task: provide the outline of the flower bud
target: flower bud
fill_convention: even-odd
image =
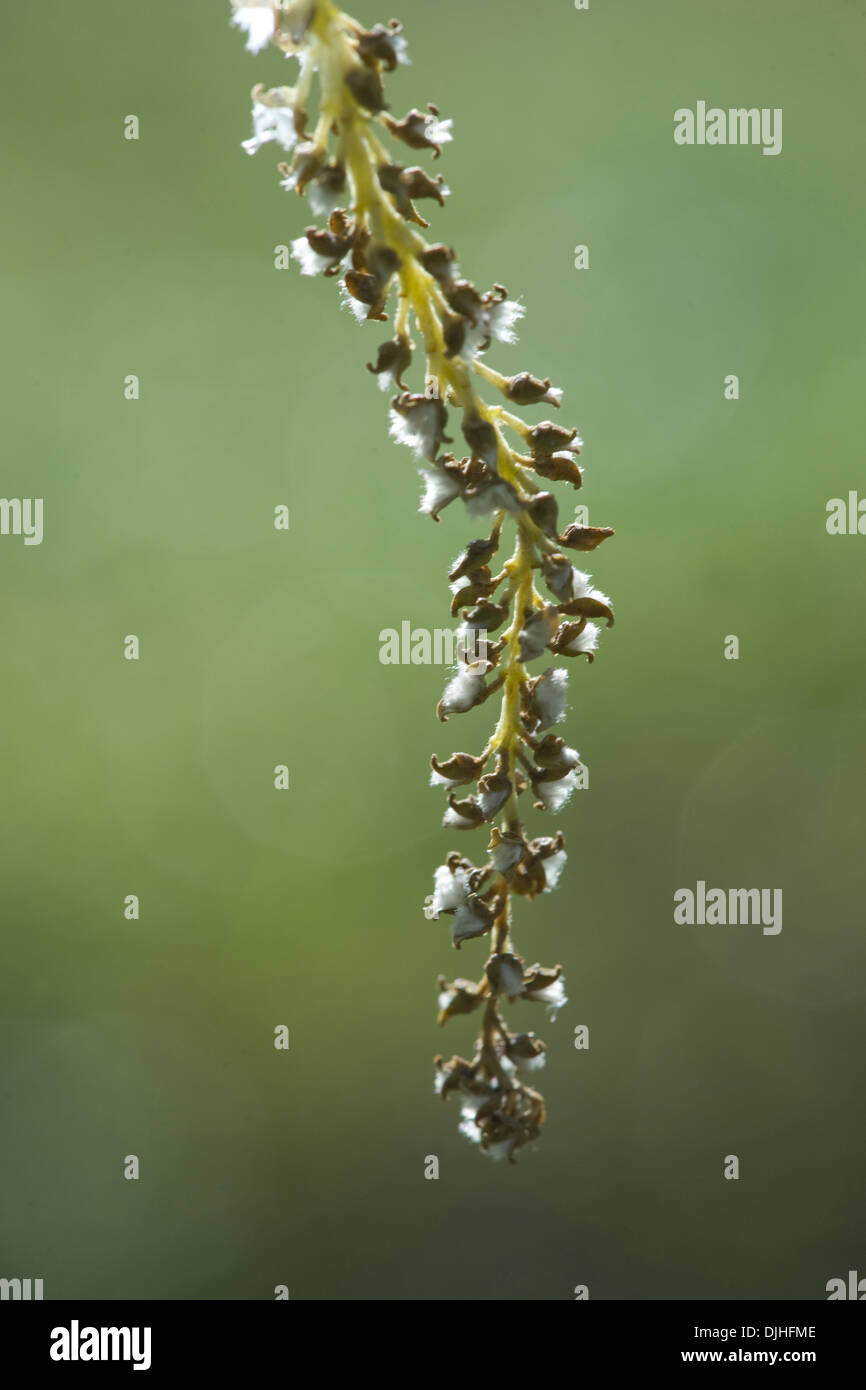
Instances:
[[[377,69],[371,67],[364,62],[355,67],[351,67],[344,79],[346,85],[359,105],[375,114],[387,109],[381,77]]]
[[[475,799],[471,797],[459,802],[454,801],[453,795],[449,797],[449,804],[442,821],[443,828],[455,830],[473,830],[483,823],[484,817],[480,806]]]
[[[447,440],[444,430],[447,423],[447,411],[439,398],[405,392],[393,400],[391,410],[391,433],[396,440],[409,446],[421,457],[434,462],[442,442]]]
[[[572,585],[573,567],[570,561],[560,553],[542,555],[542,571],[547,585],[556,598],[563,601],[571,597],[573,593]]]
[[[505,1046],[505,1054],[519,1071],[535,1071],[544,1065],[546,1052],[545,1044],[536,1038],[533,1033],[526,1033],[513,1036],[508,1039]]]
[[[521,406],[530,406],[544,402],[559,407],[561,403],[562,391],[558,388],[553,388],[549,379],[540,380],[526,371],[513,376],[507,380],[503,389],[507,398]]]
[[[558,522],[558,504],[555,497],[550,492],[540,492],[534,494],[525,509],[537,527],[552,538],[557,538]]]
[[[551,650],[560,655],[568,656],[585,655],[590,663],[594,660],[593,654],[597,647],[599,631],[596,625],[590,623],[584,618],[571,623],[563,624],[550,644]]]
[[[559,965],[552,969],[544,969],[536,964],[524,972],[524,997],[535,1002],[541,1002],[547,1005],[549,1017],[554,1018],[556,1012],[568,1002],[562,977],[563,966]]]
[[[564,450],[578,454],[583,441],[578,437],[576,428],[569,430],[549,421],[544,421],[534,427],[529,433],[529,437],[532,447],[533,453],[542,455]]]
[[[401,36],[402,25],[394,19],[388,28],[378,23],[370,29],[361,31],[356,38],[358,51],[364,62],[371,66],[381,62],[387,72],[393,72],[398,63],[408,63],[406,39]]]
[[[488,632],[493,632],[502,625],[509,613],[507,603],[497,604],[485,598],[477,605],[465,613],[464,622],[467,629],[474,631],[478,630]]]
[[[441,145],[448,142],[452,139],[451,131],[452,121],[439,119],[438,109],[430,104],[427,114],[413,108],[400,122],[386,115],[385,123],[391,134],[412,148],[417,149],[428,148],[434,150],[434,158],[438,158],[441,153]]]
[[[568,673],[562,668],[550,667],[540,676],[528,682],[527,689],[529,714],[537,721],[542,729],[560,722],[564,715],[567,697]]]
[[[495,913],[484,901],[475,894],[470,894],[464,903],[460,906],[455,914],[452,929],[453,944],[459,949],[463,941],[484,935],[491,927],[495,919]]]
[[[457,979],[449,983],[444,976],[440,976],[438,981],[439,991],[438,1000],[439,1012],[437,1022],[443,1026],[453,1016],[474,1012],[485,998],[484,986],[465,979]]]
[[[491,469],[495,471],[498,458],[498,437],[496,429],[492,423],[477,416],[463,416],[462,432],[474,458],[481,460]]]
[[[380,388],[386,390],[393,382],[404,391],[409,390],[401,378],[411,365],[412,357],[412,348],[408,338],[402,334],[380,345],[376,363],[367,363],[367,369],[378,378]]]
[[[523,992],[523,959],[514,954],[506,953],[491,956],[486,965],[486,975],[495,993],[514,997]]]
[[[555,606],[547,604],[525,617],[519,636],[519,657],[522,662],[532,661],[539,657],[551,641],[559,625],[559,614]]]
[[[512,794],[512,785],[509,779],[500,771],[481,777],[478,783],[479,802],[485,819],[489,821],[494,819]]]
[[[569,482],[577,491],[582,485],[582,472],[569,453],[554,453],[549,455],[541,454],[534,455],[531,461],[531,465],[538,474],[553,481]]]
[[[470,542],[457,558],[448,575],[449,581],[454,581],[463,575],[468,575],[486,565],[497,551],[499,546],[499,533],[498,528],[490,537],[476,539]]]
[[[613,528],[584,527],[576,525],[570,525],[559,539],[559,543],[579,551],[592,551],[600,544],[615,533]]]
[[[491,663],[485,660],[459,665],[457,672],[449,683],[437,708],[437,717],[444,723],[450,713],[464,713],[483,701],[487,697],[489,690],[485,683],[485,678],[491,667]]]
[[[419,260],[425,270],[444,286],[450,285],[454,276],[455,252],[442,243],[436,243],[428,247],[419,254]]]
[[[482,772],[486,762],[484,757],[476,757],[462,752],[454,754],[444,762],[440,763],[433,754],[431,758],[431,785],[446,785],[453,787],[476,781]]]
[[[507,878],[523,856],[526,846],[522,832],[512,831],[501,831],[494,826],[491,830],[491,839],[488,848],[494,869]]]
[[[440,207],[444,206],[444,199],[449,190],[444,185],[443,175],[438,175],[434,180],[421,166],[413,166],[402,171],[400,182],[411,200],[426,198],[436,200]]]
[[[608,627],[612,627],[615,621],[614,614],[606,597],[597,591],[591,591],[590,593],[579,595],[559,605],[560,611],[567,616],[597,617],[606,619]]]

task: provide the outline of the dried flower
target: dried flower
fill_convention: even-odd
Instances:
[[[510,1160],[539,1134],[545,1118],[544,1099],[520,1078],[545,1063],[545,1046],[532,1032],[511,1033],[501,1013],[501,1000],[544,1003],[551,1016],[567,1002],[561,968],[525,967],[512,942],[512,902],[554,890],[567,862],[562,833],[527,840],[521,797],[542,810],[559,811],[580,783],[580,755],[549,730],[564,718],[569,676],[555,664],[532,676],[528,663],[547,657],[595,656],[602,622],[614,623],[609,601],[562,551],[593,551],[614,532],[609,528],[569,525],[560,531],[558,502],[544,481],[581,486],[578,431],[548,420],[530,425],[511,408],[561,407],[562,391],[526,369],[506,377],[487,364],[486,354],[494,342],[514,343],[525,307],[500,284],[482,291],[462,275],[453,249],[424,239],[427,222],[417,205],[442,204],[449,193],[442,176],[401,162],[389,140],[438,160],[453,127],[432,104],[397,117],[389,112],[384,79],[408,54],[398,21],[365,29],[330,0],[233,5],[233,21],[256,54],[269,44],[300,63],[296,86],[253,89],[253,135],[243,145],[251,155],[272,142],[292,156],[280,169],[284,189],[307,195],[321,226],[308,226],[291,247],[302,273],[338,279],[342,301],[360,323],[395,321],[365,366],[391,398],[389,417],[391,437],[411,450],[424,487],[419,511],[438,521],[443,510],[461,498],[470,517],[489,518],[487,533],[470,541],[450,567],[451,613],[461,621],[462,650],[436,711],[443,722],[499,696],[499,718],[482,751],[432,759],[431,784],[446,791],[445,827],[470,832],[488,826],[489,844],[480,865],[453,850],[436,870],[427,917],[449,916],[454,947],[487,936],[490,952],[480,981],[439,979],[439,1023],[478,1010],[482,1022],[473,1057],[436,1058],[436,1092],[460,1099],[460,1130],[488,1156]],[[506,523],[514,530],[514,552],[497,561]],[[425,373],[414,389],[406,379],[418,354]],[[441,451],[456,438],[466,442],[463,456]],[[500,393],[496,404],[481,396],[484,385]],[[486,644],[480,655],[473,639],[480,635]]]

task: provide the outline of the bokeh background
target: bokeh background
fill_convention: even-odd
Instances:
[[[571,1001],[555,1024],[531,1017],[549,1045],[546,1137],[512,1169],[487,1162],[456,1134],[457,1111],[432,1097],[431,1055],[471,1047],[472,1019],[435,1027],[435,976],[481,971],[481,945],[452,954],[447,927],[421,915],[433,868],[456,840],[438,828],[441,798],[426,786],[428,753],[473,746],[487,712],[442,728],[433,717],[445,673],[378,662],[381,628],[447,624],[446,565],[477,528],[455,505],[436,528],[419,515],[411,457],[385,439],[386,403],[363,368],[381,335],[338,312],[334,287],[273,268],[273,251],[310,221],[306,207],[278,188],[273,147],[248,160],[249,87],[291,80],[276,52],[250,57],[222,2],[44,3],[6,8],[0,94],[6,125],[2,289],[5,321],[3,495],[45,497],[43,546],[0,538],[4,800],[0,1275],[45,1278],[45,1297],[267,1299],[281,1283],[298,1299],[569,1299],[580,1282],[594,1298],[823,1298],[827,1279],[864,1266],[863,938],[864,538],[827,536],[826,500],[863,489],[863,188],[860,108],[865,5],[844,0],[593,2],[400,3],[414,62],[390,79],[394,111],[435,100],[456,125],[442,165],[454,195],[432,225],[482,286],[500,279],[529,305],[519,345],[490,357],[500,368],[547,373],[567,391],[563,418],[583,433],[589,520],[618,528],[591,567],[619,614],[594,666],[573,665],[568,733],[590,767],[590,784],[558,818],[571,852],[561,890],[518,912],[517,943],[530,960],[565,963]],[[697,103],[784,108],[783,153],[675,146],[672,111]],[[784,889],[784,931],[674,925],[673,891],[696,882]],[[141,637],[141,661],[121,659],[125,634]],[[141,895],[141,921],[123,920],[125,894]],[[272,790],[273,765],[285,762],[292,790]],[[291,507],[290,532],[273,531],[276,504]],[[740,1156],[740,1181],[722,1179],[724,1155]],[[123,400],[126,374],[141,376],[141,400]],[[722,398],[727,373],[740,375],[740,401]],[[278,1023],[292,1030],[288,1054],[271,1045]],[[739,635],[740,661],[723,660],[725,635]],[[140,141],[122,139],[128,113],[140,116]],[[590,269],[573,269],[575,244],[590,246]],[[128,1153],[141,1160],[140,1182],[122,1178]],[[590,1027],[589,1052],[572,1047],[576,1024]],[[428,1154],[440,1157],[440,1181],[423,1180]]]

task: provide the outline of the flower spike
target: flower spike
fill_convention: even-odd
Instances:
[[[551,1018],[567,1003],[562,966],[525,965],[512,940],[513,903],[555,890],[567,861],[562,833],[528,839],[523,806],[557,814],[585,774],[577,751],[552,731],[566,713],[568,674],[555,660],[580,656],[592,663],[603,623],[614,623],[610,601],[562,551],[592,552],[613,534],[612,528],[562,524],[550,483],[582,484],[578,430],[546,418],[531,424],[514,411],[561,407],[562,390],[525,369],[506,377],[485,360],[494,343],[514,344],[525,306],[498,283],[483,291],[463,276],[453,248],[426,239],[427,209],[442,206],[449,192],[442,175],[407,161],[408,152],[438,162],[453,135],[451,122],[432,104],[395,115],[388,104],[385,77],[409,57],[399,22],[366,28],[329,0],[234,3],[232,21],[245,35],[251,53],[273,48],[298,62],[296,85],[253,89],[252,134],[242,145],[250,155],[271,143],[291,157],[279,167],[285,190],[306,196],[319,223],[300,228],[291,250],[303,274],[338,280],[342,301],[359,323],[391,323],[365,365],[390,398],[389,433],[410,450],[424,485],[420,511],[435,520],[458,499],[485,532],[469,541],[450,567],[451,613],[462,621],[457,662],[436,711],[443,723],[498,696],[499,718],[480,753],[456,752],[433,758],[430,783],[446,793],[444,827],[490,840],[478,864],[454,850],[436,870],[425,917],[449,917],[456,949],[486,938],[488,955],[481,980],[439,978],[439,1024],[473,1013],[481,1019],[472,1057],[435,1058],[435,1091],[458,1099],[461,1132],[488,1156],[513,1162],[517,1151],[537,1138],[545,1121],[545,1101],[527,1079],[545,1064],[546,1048],[532,1031],[512,1032],[503,1017],[503,1001],[529,1011],[541,1003]],[[499,552],[509,531],[515,546],[506,559]]]

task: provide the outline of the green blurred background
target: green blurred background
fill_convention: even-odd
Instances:
[[[363,368],[382,335],[338,313],[334,287],[273,268],[273,251],[310,221],[307,208],[278,187],[274,146],[246,159],[250,86],[292,80],[276,52],[250,57],[222,2],[45,3],[4,12],[5,203],[2,268],[5,325],[3,495],[45,497],[43,546],[0,538],[4,785],[0,1276],[44,1277],[46,1298],[269,1298],[276,1283],[311,1299],[568,1299],[579,1282],[596,1298],[823,1298],[827,1279],[866,1265],[862,1180],[864,1143],[863,538],[826,535],[826,500],[865,485],[863,466],[863,190],[860,115],[865,6],[847,0],[620,3],[401,1],[413,62],[389,80],[394,112],[435,99],[456,129],[441,164],[455,194],[432,226],[482,286],[500,279],[529,305],[519,345],[490,355],[495,366],[549,375],[567,391],[562,419],[581,427],[590,521],[618,528],[590,566],[619,613],[594,666],[573,665],[568,733],[590,767],[590,785],[559,817],[571,854],[559,892],[518,911],[517,943],[530,960],[565,963],[571,1002],[555,1024],[531,1017],[549,1045],[547,1133],[513,1170],[486,1161],[456,1134],[457,1109],[433,1099],[431,1055],[471,1047],[472,1019],[435,1028],[435,975],[481,972],[482,946],[451,952],[447,924],[422,917],[433,868],[457,840],[438,828],[442,798],[426,786],[428,753],[473,746],[488,712],[440,727],[433,716],[444,672],[378,663],[380,628],[447,624],[446,564],[478,527],[454,505],[437,528],[419,516],[411,456],[385,439],[386,403]],[[672,112],[697,103],[784,108],[784,152],[676,147]],[[672,893],[696,882],[784,888],[784,931],[675,926]],[[141,661],[121,659],[125,634],[141,637]],[[273,766],[290,766],[291,791],[272,790]],[[127,893],[141,895],[141,921],[123,920]],[[271,526],[277,503],[292,509],[287,535]],[[740,401],[723,400],[725,374],[740,375]],[[126,374],[141,376],[141,400],[123,400]],[[140,1156],[141,1181],[122,1178],[127,1153]],[[725,635],[740,636],[740,661],[723,660]],[[271,1045],[278,1023],[292,1030],[288,1054]],[[575,1025],[590,1026],[590,1051],[573,1049]],[[590,246],[590,269],[573,270],[575,244]],[[423,1180],[426,1154],[439,1155],[440,1181]],[[128,113],[140,116],[140,141],[122,139]],[[734,1153],[742,1178],[723,1180],[723,1156]]]

